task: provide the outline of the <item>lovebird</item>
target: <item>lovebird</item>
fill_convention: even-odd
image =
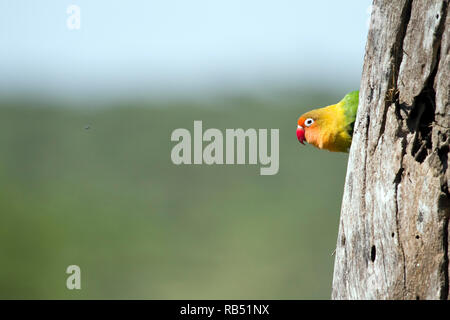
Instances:
[[[336,104],[325,107],[312,110],[301,115],[298,120],[297,133],[297,137],[300,143],[304,144],[304,141],[320,149],[325,149],[334,152],[348,152],[352,141],[353,130],[359,101],[359,91],[354,91],[347,94],[341,101]]]

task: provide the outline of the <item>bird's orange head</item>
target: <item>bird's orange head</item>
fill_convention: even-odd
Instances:
[[[308,113],[302,115],[298,120],[297,133],[297,137],[300,143],[304,144],[304,141],[310,142],[311,137],[316,135],[317,129],[317,125],[313,115]]]

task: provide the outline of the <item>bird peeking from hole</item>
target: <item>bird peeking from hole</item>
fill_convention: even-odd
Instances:
[[[303,144],[306,142],[320,149],[325,149],[334,152],[348,152],[351,145],[354,126],[359,100],[359,91],[354,91],[347,94],[341,101],[336,104],[325,107],[312,110],[301,115],[297,124],[297,137],[299,142]]]

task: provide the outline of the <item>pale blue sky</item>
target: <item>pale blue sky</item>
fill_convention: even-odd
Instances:
[[[267,88],[321,84],[341,86],[359,84],[366,38],[369,0],[337,1],[333,0],[311,1],[289,0],[54,0],[0,0],[0,92],[8,92],[25,88],[29,90],[75,94],[112,92],[129,94],[197,92]],[[71,3],[81,7],[81,30],[68,31],[66,9]]]

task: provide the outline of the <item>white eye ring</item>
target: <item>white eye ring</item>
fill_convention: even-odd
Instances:
[[[304,123],[306,127],[310,127],[314,122],[315,121],[311,118],[307,118],[309,119],[306,119]]]

